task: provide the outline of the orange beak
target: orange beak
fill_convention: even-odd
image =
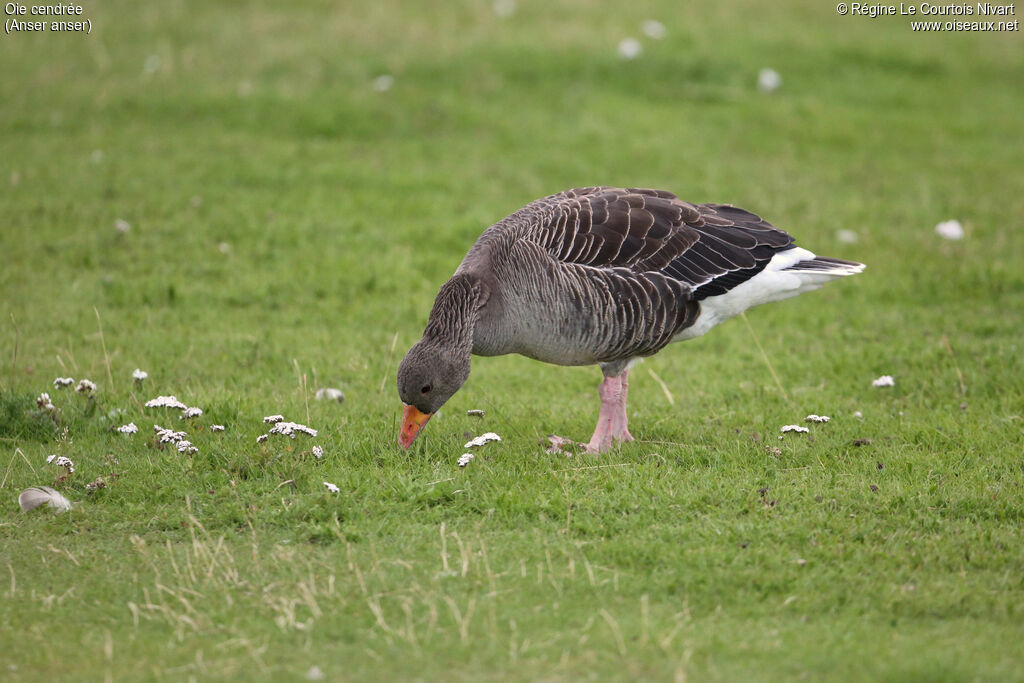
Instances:
[[[399,444],[405,449],[409,448],[422,428],[433,414],[420,412],[415,406],[404,404],[403,411],[403,419],[399,439]]]

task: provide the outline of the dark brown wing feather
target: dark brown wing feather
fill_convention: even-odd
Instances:
[[[536,201],[523,211],[533,215],[531,238],[558,261],[600,268],[626,268],[638,273],[657,272],[686,284],[696,300],[724,293],[760,272],[777,252],[793,247],[792,237],[752,213],[729,205],[688,203],[668,192],[650,189],[596,187],[570,190]]]

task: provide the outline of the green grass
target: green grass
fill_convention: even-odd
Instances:
[[[0,210],[0,585],[0,671],[6,680],[303,680],[314,665],[330,679],[579,680],[1022,680],[1024,460],[1023,268],[1024,55],[1019,34],[914,34],[903,18],[840,17],[823,3],[525,3],[503,20],[483,1],[445,4],[383,3],[89,3],[90,36],[13,35],[0,37]],[[635,442],[600,458],[550,456],[537,442],[551,432],[586,439],[597,415],[596,368],[558,368],[515,357],[476,360],[471,378],[408,454],[397,449],[396,363],[421,332],[433,295],[483,228],[540,195],[591,183],[663,187],[693,201],[728,201],[758,212],[819,253],[864,261],[869,270],[812,295],[758,309],[696,341],[670,348],[632,371],[630,411]],[[182,423],[141,403],[171,392],[206,414],[184,427],[201,451],[190,458],[156,447],[151,426]],[[17,492],[58,478],[45,457],[71,456],[77,472],[58,487],[78,504],[71,513],[19,512]],[[660,18],[669,32],[631,63],[618,58],[614,47],[646,18]],[[255,443],[264,415],[278,413],[320,429],[318,437]],[[464,471],[455,466],[466,432],[502,434]],[[805,436],[777,438],[779,428],[814,412],[834,418]],[[63,374],[98,382],[94,400],[51,388]],[[782,73],[783,88],[767,97],[752,87],[766,65]],[[933,225],[955,216],[968,230],[960,243],[939,240]],[[312,399],[322,385],[345,390],[343,405]],[[34,407],[41,391],[49,391],[60,415],[47,417]],[[378,94],[370,84],[380,74],[394,74],[394,88]],[[786,392],[777,388],[752,335],[767,352]],[[109,431],[130,419],[141,427],[134,437]],[[896,376],[892,390],[870,387],[881,373]],[[840,228],[858,232],[856,245],[837,241]],[[136,366],[151,374],[140,388],[130,378]],[[90,494],[84,486],[99,475],[109,486]]]

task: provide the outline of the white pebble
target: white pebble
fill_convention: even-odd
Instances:
[[[646,36],[653,39],[660,39],[664,37],[666,33],[666,27],[659,21],[651,19],[643,22],[643,31]]]
[[[762,68],[758,75],[757,86],[759,90],[764,93],[771,93],[775,91],[781,86],[782,82],[780,74],[772,68]]]
[[[836,232],[836,239],[840,242],[846,244],[853,244],[858,242],[859,236],[856,232],[848,229],[841,229]]]
[[[959,240],[963,238],[965,233],[962,225],[959,221],[954,219],[938,223],[935,228],[935,232],[940,236],[948,240]]]
[[[500,17],[507,17],[512,15],[516,11],[517,7],[516,0],[494,0],[493,6],[493,10],[496,15]]]
[[[624,59],[632,60],[639,56],[642,51],[642,45],[637,39],[629,37],[631,38],[626,38],[619,42],[617,50],[619,55]]]

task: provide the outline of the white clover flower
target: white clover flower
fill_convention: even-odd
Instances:
[[[114,221],[114,226],[116,231],[121,234],[124,234],[130,231],[131,227],[130,223],[120,218]]]
[[[81,379],[76,387],[76,392],[82,393],[87,395],[90,394],[96,390],[96,385],[91,380],[87,379]]]
[[[962,225],[959,221],[954,219],[938,223],[935,228],[935,232],[940,236],[948,240],[959,240],[963,238],[965,233]]]
[[[188,435],[183,431],[176,431],[163,428],[158,425],[154,425],[154,430],[158,438],[161,443],[167,443],[172,442],[177,443],[183,440]]]
[[[210,426],[210,431],[213,432],[221,432],[225,431],[225,426],[223,425],[218,424],[214,424]]]
[[[135,381],[139,383],[148,378],[148,373],[142,370],[137,368],[132,372],[132,376]]]
[[[764,93],[771,93],[778,89],[782,83],[781,75],[773,69],[769,68],[762,68],[758,75],[757,88]]]
[[[59,377],[53,380],[54,387],[60,389],[66,388],[74,384],[74,379],[70,377]]]
[[[182,440],[177,443],[177,449],[179,453],[194,454],[198,452],[198,448],[193,445],[190,441],[186,440]]]
[[[284,415],[271,415],[263,417],[263,422],[269,424],[274,424],[280,422],[284,420]]]
[[[394,77],[388,74],[384,74],[374,79],[372,85],[373,89],[377,92],[387,92],[394,86]]]
[[[808,433],[810,430],[805,427],[797,425],[784,425],[780,431],[784,433],[787,432]]]
[[[54,464],[59,467],[65,467],[69,473],[73,473],[75,470],[73,461],[69,458],[65,456],[58,456]]]
[[[884,375],[872,381],[872,387],[890,387],[894,386],[894,378],[888,375]]]
[[[460,468],[464,468],[475,458],[474,454],[470,453],[465,453],[459,457],[458,461],[458,465]]]
[[[643,22],[643,31],[646,36],[653,39],[660,39],[664,37],[666,33],[666,27],[659,21],[650,19]]]
[[[89,483],[85,485],[86,490],[91,492],[97,490],[106,488],[106,484],[102,477],[98,476],[94,481]]]
[[[821,416],[813,414],[809,414],[804,420],[805,422],[826,423],[830,421],[830,417],[826,416]]]
[[[485,416],[485,411],[480,409],[472,409],[467,411],[467,416],[470,416],[482,418]]]
[[[269,438],[269,434],[263,434],[259,436],[258,436],[256,440],[257,443],[261,443],[265,441]]]
[[[126,434],[133,434],[138,432],[138,428],[133,421],[127,424],[119,427],[117,429],[118,432]]]
[[[319,459],[323,457],[324,453],[322,447],[318,445],[314,445],[312,449],[312,453],[315,457]]]
[[[323,483],[329,492],[334,493],[339,493],[340,491],[339,487],[332,483],[325,481]]]
[[[171,394],[170,396],[160,396],[145,403],[145,407],[151,408],[158,407],[168,407],[180,410],[186,410],[188,407]]]
[[[36,402],[38,407],[45,410],[49,411],[53,411],[56,409],[52,402],[48,393],[44,392],[37,397]]]
[[[628,37],[619,42],[617,49],[619,56],[625,59],[630,60],[634,59],[640,55],[642,51],[642,45],[636,38]]]
[[[501,440],[500,436],[493,432],[488,432],[475,438],[464,444],[464,448],[470,448],[483,445],[491,441],[499,441]]]
[[[317,430],[301,424],[293,422],[276,422],[268,433],[273,434],[278,434],[288,436],[294,439],[296,432],[302,432],[312,437],[316,437],[318,433]]]
[[[52,454],[46,458],[46,462],[49,464],[54,462],[54,460],[56,460],[58,456],[56,454]]]
[[[858,419],[863,419],[863,413],[858,410],[853,412],[853,416]]]
[[[189,407],[185,409],[179,419],[190,419],[202,415],[203,413],[202,409],[195,407]]]

